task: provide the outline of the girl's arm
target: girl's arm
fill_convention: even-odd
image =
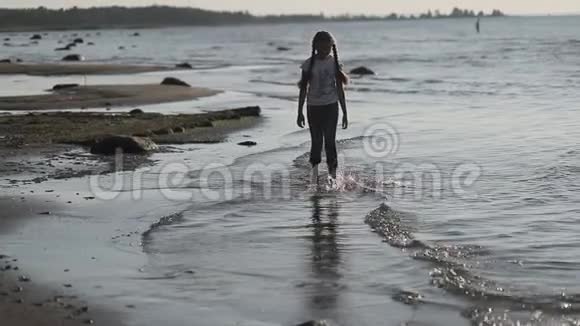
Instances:
[[[338,92],[339,102],[343,113],[342,126],[343,130],[348,128],[348,119],[346,101],[345,94],[344,85],[342,81],[338,80]]]
[[[299,101],[298,108],[298,113],[297,124],[300,128],[304,128],[305,124],[305,121],[303,113],[303,109],[306,99],[306,95],[307,85],[303,84],[302,85],[302,81],[306,80],[306,72],[302,71],[302,77],[300,85]]]

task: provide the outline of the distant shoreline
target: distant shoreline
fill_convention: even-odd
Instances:
[[[0,9],[0,31],[4,32],[37,31],[97,30],[102,29],[148,29],[146,28],[229,26],[295,23],[340,22],[391,21],[430,20],[488,17],[505,17],[504,13],[496,9],[487,14],[482,11],[478,12],[471,10],[454,8],[448,15],[437,10],[415,15],[405,15],[394,13],[387,15],[344,15],[336,16],[314,15],[273,15],[259,16],[253,15],[248,12],[223,12],[204,10],[195,8],[156,6],[149,7],[103,7],[82,9],[76,8],[55,10],[42,7],[31,9]]]
[[[176,28],[217,27],[240,26],[280,25],[283,24],[308,24],[320,22],[312,19],[312,21],[295,21],[273,22],[236,23],[232,23],[216,25],[215,24],[199,25],[119,25],[97,26],[75,26],[63,27],[41,26],[27,26],[4,28],[0,27],[0,33],[36,32],[81,31],[122,29],[133,30],[157,29]],[[323,22],[337,22],[349,23],[372,22],[392,22],[415,21],[439,21],[469,19],[473,19],[478,17],[459,17],[455,18],[422,19],[390,20],[386,19],[342,20],[324,20]],[[514,18],[539,17],[561,17],[559,16],[514,16],[492,17],[487,16],[482,18],[491,19]],[[569,15],[572,16],[580,16],[580,15]]]

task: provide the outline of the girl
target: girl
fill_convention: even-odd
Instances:
[[[304,128],[305,122],[303,111],[304,104],[307,100],[307,114],[311,137],[310,162],[312,166],[312,182],[318,184],[318,165],[321,161],[322,146],[324,142],[329,175],[333,182],[336,178],[337,163],[336,136],[336,130],[338,119],[338,110],[339,102],[342,109],[342,128],[346,129],[348,125],[347,111],[345,98],[344,87],[348,80],[339,61],[335,40],[329,32],[320,31],[313,37],[311,57],[302,64],[302,76],[299,83],[300,91],[297,123],[300,128]]]

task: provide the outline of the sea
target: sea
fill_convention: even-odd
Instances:
[[[479,35],[473,19],[318,23],[149,29],[131,30],[46,31],[37,45],[29,45],[30,33],[0,33],[0,38],[12,38],[1,50],[1,57],[17,57],[27,62],[57,62],[67,53],[53,50],[80,36],[86,41],[69,52],[81,54],[91,63],[158,65],[191,64],[194,69],[133,75],[69,76],[44,77],[17,75],[0,77],[0,96],[40,94],[57,83],[104,84],[152,83],[171,75],[196,86],[222,90],[219,95],[190,101],[142,106],[143,110],[170,114],[200,112],[257,105],[263,110],[259,125],[232,133],[225,143],[176,145],[151,157],[156,163],[131,171],[66,180],[53,180],[29,187],[58,189],[62,194],[96,197],[33,220],[0,238],[2,248],[20,259],[23,268],[42,284],[70,283],[89,302],[122,315],[126,325],[298,325],[312,320],[324,325],[580,325],[580,17],[507,17],[482,19]],[[296,127],[299,67],[310,54],[312,36],[319,30],[331,31],[337,42],[339,58],[347,71],[363,65],[377,74],[366,76],[351,75],[347,89],[348,129],[337,129],[339,168],[336,184],[328,184],[323,162],[318,186],[311,184],[309,160],[310,131]],[[4,194],[18,194],[26,188],[2,188]],[[258,145],[244,148],[236,143],[254,140]],[[44,200],[51,194],[37,191],[35,199]]]

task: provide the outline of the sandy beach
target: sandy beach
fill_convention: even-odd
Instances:
[[[12,111],[19,110],[51,110],[80,109],[119,106],[133,106],[178,101],[190,100],[202,97],[211,96],[219,93],[219,91],[196,87],[188,87],[168,85],[108,85],[82,86],[54,91],[54,94],[30,96],[0,97],[0,110]]]
[[[104,85],[80,86],[53,91],[46,95],[0,97],[0,110],[17,113],[0,115],[0,171],[5,178],[4,187],[12,190],[0,198],[0,234],[14,234],[23,225],[59,211],[63,213],[69,211],[72,200],[35,200],[35,192],[40,194],[39,184],[53,183],[43,194],[66,198],[66,191],[60,192],[57,180],[86,180],[86,176],[97,173],[106,174],[117,173],[114,158],[89,154],[86,146],[102,135],[136,135],[150,138],[162,145],[161,151],[176,151],[169,146],[173,144],[218,143],[224,141],[231,132],[250,128],[259,123],[260,109],[256,107],[224,110],[197,114],[164,115],[160,113],[142,113],[134,114],[115,112],[115,107],[132,107],[151,104],[186,101],[213,96],[221,92],[207,88],[152,84]],[[0,251],[0,313],[3,325],[26,326],[99,324],[104,325],[123,325],[120,314],[86,302],[70,285],[41,284],[29,277],[24,268],[20,267],[18,258]],[[45,76],[96,74],[129,74],[169,70],[165,67],[93,64],[0,64],[0,75],[15,75],[19,74]],[[124,158],[124,172],[155,163],[146,156],[135,155]],[[35,111],[99,108],[112,108],[107,112],[69,112],[31,113]],[[16,191],[20,187],[28,187],[27,193]]]
[[[118,74],[128,74],[161,71],[170,71],[176,69],[165,66],[144,66],[130,65],[108,64],[97,64],[78,62],[80,63],[48,63],[38,64],[16,63],[0,63],[0,75],[9,75],[20,74],[40,76],[77,75],[95,75]]]

